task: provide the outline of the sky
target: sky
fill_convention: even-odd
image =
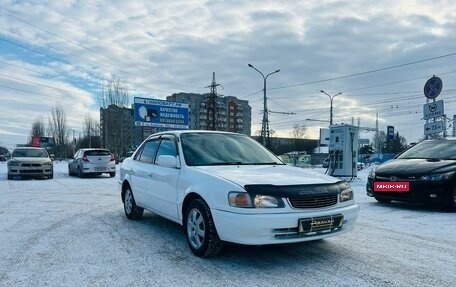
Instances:
[[[453,130],[452,118],[456,111],[456,5],[453,1],[248,1],[16,1],[0,0],[0,145],[11,147],[28,141],[33,121],[42,118],[46,124],[53,108],[58,104],[63,106],[69,127],[77,132],[81,131],[86,114],[99,120],[99,99],[101,86],[115,74],[128,89],[130,96],[163,99],[174,93],[207,93],[215,71],[218,94],[248,100],[252,108],[252,135],[258,134],[261,128],[263,105],[263,77],[247,64],[251,64],[265,75],[281,69],[267,78],[267,99],[270,127],[275,136],[290,137],[295,124],[306,125],[308,138],[318,138],[320,128],[327,128],[330,116],[330,99],[322,90],[331,95],[342,93],[333,98],[333,123],[358,125],[362,127],[376,128],[377,114],[379,131],[386,131],[390,125],[410,143],[422,139],[424,131],[423,106],[427,101],[423,91],[426,81],[435,75],[442,79],[443,88],[436,100],[443,100],[449,135]],[[361,130],[360,138],[373,138],[373,132]]]

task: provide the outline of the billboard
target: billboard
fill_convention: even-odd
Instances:
[[[55,142],[53,137],[46,137],[36,136],[32,136],[31,142],[31,146],[34,147],[51,148],[55,146]]]
[[[158,127],[162,128],[181,129],[188,129],[189,127],[188,118],[189,120],[188,104],[154,99],[142,98],[134,97],[134,115],[135,125],[140,126]]]

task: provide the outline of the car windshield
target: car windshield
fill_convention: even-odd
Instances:
[[[28,157],[43,158],[47,158],[48,156],[48,155],[46,151],[42,149],[17,149],[13,151],[12,157]]]
[[[424,141],[412,147],[397,157],[400,159],[435,159],[439,160],[448,159],[456,159],[456,141],[450,140],[440,140],[436,141]]]
[[[283,164],[278,157],[274,155],[257,142],[247,136],[234,134],[214,133],[183,133],[181,137],[183,152],[186,163],[190,166],[217,165],[248,165]]]

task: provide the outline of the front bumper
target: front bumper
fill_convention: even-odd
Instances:
[[[45,176],[49,176],[53,174],[53,167],[51,166],[43,166],[45,165],[38,167],[30,167],[14,166],[10,166],[8,169],[8,174],[9,176],[34,177]]]
[[[212,210],[212,214],[218,234],[221,240],[234,243],[249,245],[255,245],[276,244],[300,242],[320,239],[342,234],[347,232],[353,229],[357,218],[359,214],[359,207],[356,203],[352,205],[322,210],[311,210],[299,212],[292,212],[268,214],[249,214],[235,213],[218,210]],[[300,219],[335,215],[342,214],[344,218],[342,227],[331,231],[306,233],[298,233],[298,223]]]
[[[445,203],[450,195],[451,193],[452,185],[450,182],[440,181],[433,182],[425,181],[409,181],[409,192],[374,192],[373,187],[374,180],[371,178],[369,178],[366,185],[366,190],[368,196],[377,198],[408,202],[431,203]]]

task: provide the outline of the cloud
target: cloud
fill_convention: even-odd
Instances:
[[[68,109],[67,114],[73,126],[81,125],[85,112],[96,114],[98,110],[97,99],[101,83],[115,73],[128,85],[132,95],[148,96],[162,99],[175,92],[205,93],[215,71],[218,83],[222,84],[219,93],[249,100],[252,107],[252,135],[260,126],[263,100],[261,75],[246,65],[250,63],[265,73],[280,69],[280,73],[272,75],[267,82],[268,108],[273,111],[293,112],[297,115],[271,114],[269,123],[278,135],[288,136],[294,123],[307,123],[310,135],[316,136],[325,122],[308,122],[305,118],[329,119],[329,99],[320,93],[322,89],[331,94],[343,92],[334,102],[335,122],[359,117],[362,126],[375,126],[377,111],[382,125],[394,125],[412,142],[422,137],[423,121],[420,114],[426,100],[421,92],[426,79],[434,74],[442,75],[447,92],[442,94],[449,115],[455,113],[456,102],[451,95],[455,56],[370,74],[329,81],[322,80],[373,70],[456,52],[454,16],[456,7],[451,1],[382,1],[378,2],[352,1],[112,1],[107,6],[105,1],[78,2],[70,1],[59,1],[55,3],[1,1],[0,36],[5,53],[0,54],[2,73],[10,77],[0,76],[0,93],[15,100],[6,108],[13,114],[21,114],[27,111],[32,116],[25,125],[25,119],[1,116],[1,120],[24,125],[22,129],[25,135],[34,116],[48,113],[52,103],[60,102]],[[26,103],[39,99],[41,103],[29,111]]]

